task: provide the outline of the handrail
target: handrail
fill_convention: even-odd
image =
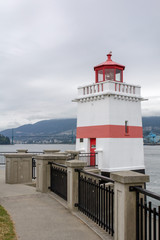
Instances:
[[[62,167],[67,168],[67,166],[62,164],[60,164],[53,162],[48,162],[48,164],[51,164]]]
[[[114,83],[115,85],[115,83],[123,85],[131,86],[140,88],[140,86],[138,85],[130,84],[123,82],[116,81],[106,80],[107,81],[96,82],[98,83],[93,83],[85,85],[79,86],[78,89],[82,89],[81,88],[94,86],[102,84]]]
[[[160,200],[160,195],[158,194],[156,194],[150,191],[137,186],[131,186],[130,189],[130,191],[135,191],[143,194],[147,196],[151,197],[155,199]]]
[[[96,174],[92,173],[79,169],[75,169],[76,172],[84,173],[85,174],[95,177],[99,178],[107,182],[111,182],[114,183],[114,180],[110,179],[111,178],[106,177]]]

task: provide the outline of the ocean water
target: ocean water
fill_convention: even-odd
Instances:
[[[147,183],[147,189],[152,191],[158,194],[160,194],[160,146],[144,146],[144,157],[145,161],[146,173],[147,174],[150,176],[150,181],[151,182]],[[48,150],[57,149],[62,151],[62,152],[66,150],[75,150],[75,145],[65,144],[16,144],[14,145],[0,145],[0,152],[14,152],[18,149],[28,149],[29,152],[41,152],[44,150]],[[0,160],[4,157],[0,156]]]

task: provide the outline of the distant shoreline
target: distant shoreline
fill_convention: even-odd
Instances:
[[[145,143],[142,145],[153,146],[160,146],[160,143],[151,144],[149,143]]]

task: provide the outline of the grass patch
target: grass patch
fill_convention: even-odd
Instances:
[[[0,240],[17,240],[17,238],[15,232],[13,223],[9,215],[5,209],[0,205]]]

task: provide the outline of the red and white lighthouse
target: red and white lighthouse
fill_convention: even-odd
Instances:
[[[104,62],[94,67],[95,73],[95,83],[84,86],[78,88],[78,96],[74,101],[78,102],[77,117],[77,127],[76,150],[80,150],[82,152],[91,152],[96,151],[98,155],[97,161],[98,167],[102,172],[109,173],[115,171],[134,170],[143,172],[145,168],[144,165],[143,142],[142,120],[141,113],[141,99],[140,86],[131,85],[123,82],[123,72],[126,67],[111,60],[111,52],[107,55],[108,59]]]

